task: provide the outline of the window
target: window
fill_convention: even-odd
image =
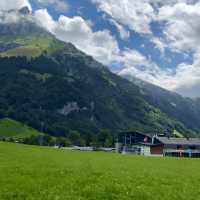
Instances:
[[[178,149],[183,149],[184,148],[183,145],[177,145],[177,149],[180,150]]]

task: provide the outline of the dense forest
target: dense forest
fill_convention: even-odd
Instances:
[[[92,134],[97,133],[102,129],[107,129],[114,134],[120,131],[127,130],[133,130],[154,132],[155,130],[159,132],[178,130],[183,133],[185,128],[182,124],[170,119],[168,116],[146,103],[138,88],[129,82],[111,73],[105,68],[98,68],[88,67],[84,60],[72,56],[74,55],[65,55],[63,59],[58,52],[54,57],[44,54],[35,58],[27,59],[27,57],[8,57],[0,58],[0,83],[2,87],[0,89],[0,116],[13,118],[39,130],[48,133],[53,136],[58,136],[67,137],[71,131],[77,131],[83,134]]]

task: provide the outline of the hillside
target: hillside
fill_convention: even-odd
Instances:
[[[162,112],[167,113],[167,115],[173,118],[175,118],[184,124],[189,128],[199,133],[200,131],[200,113],[199,100],[197,99],[186,98],[174,92],[171,92],[159,87],[146,82],[140,80],[134,77],[127,76],[124,78],[126,78],[131,81],[135,84],[139,86],[141,91],[144,95],[146,101],[152,105],[160,109]]]
[[[34,129],[27,126],[21,123],[10,119],[6,118],[4,119],[0,119],[0,138],[14,138],[18,139],[25,138],[32,136],[36,136],[40,134],[39,132]]]
[[[0,86],[0,118],[9,117],[24,123],[36,129],[40,130],[42,122],[43,123],[45,132],[54,136],[65,136],[69,135],[71,131],[77,131],[83,134],[93,134],[98,132],[103,129],[108,129],[114,134],[120,131],[127,130],[134,130],[152,133],[172,132],[174,129],[185,135],[193,134],[194,129],[190,129],[174,117],[170,117],[165,113],[160,111],[160,109],[146,100],[145,97],[138,86],[112,73],[105,67],[96,61],[91,57],[76,49],[72,44],[62,42],[30,21],[23,20],[17,24],[0,24]]]

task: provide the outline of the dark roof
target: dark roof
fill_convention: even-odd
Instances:
[[[200,138],[188,138],[190,139],[184,138],[176,138],[160,137],[156,137],[162,144],[166,144],[177,145],[189,145],[200,146]]]
[[[142,142],[138,143],[139,145],[148,146],[160,146],[162,144],[157,144],[147,143]]]

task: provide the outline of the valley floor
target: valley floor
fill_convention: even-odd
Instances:
[[[3,200],[113,200],[191,200],[200,198],[200,190],[199,186],[200,180],[200,159],[195,159],[160,158],[144,157],[138,157],[111,153],[70,151],[59,149],[47,148],[5,143],[0,143],[0,199]]]

